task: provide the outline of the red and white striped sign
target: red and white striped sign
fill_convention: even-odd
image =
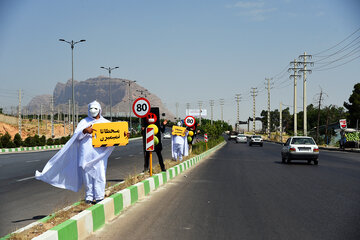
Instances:
[[[207,134],[204,134],[204,141],[207,142],[208,142],[208,138]]]
[[[154,128],[146,128],[146,151],[154,151]]]

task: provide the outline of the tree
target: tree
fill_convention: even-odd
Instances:
[[[14,140],[13,141],[16,147],[18,147],[22,146],[23,142],[22,144],[22,139],[19,133],[16,133],[14,137]]]
[[[1,138],[1,142],[3,147],[5,148],[9,148],[13,147],[13,143],[12,143],[10,134],[7,131]]]
[[[357,120],[360,120],[360,83],[358,83],[354,85],[354,89],[352,93],[349,98],[349,103],[345,102],[344,101],[344,106],[347,110],[348,108],[349,118],[349,126],[352,127],[356,127],[356,124]]]

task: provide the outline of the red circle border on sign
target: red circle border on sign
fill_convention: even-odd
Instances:
[[[137,117],[142,118],[146,117],[149,112],[150,112],[151,106],[149,101],[145,98],[141,98],[143,97],[136,99],[133,104],[132,108],[133,112]],[[146,101],[149,107],[147,112],[146,114],[142,116],[143,115],[138,115],[135,111],[135,107],[136,103],[140,100],[142,100]]]
[[[196,121],[194,117],[192,116],[187,116],[184,120],[184,124],[189,127],[191,127],[195,125]],[[186,119],[189,118],[190,118],[190,117],[194,119],[194,123],[192,125],[188,125],[186,122]]]

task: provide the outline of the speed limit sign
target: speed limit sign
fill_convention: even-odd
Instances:
[[[132,107],[133,111],[133,112],[137,117],[142,118],[146,117],[146,116],[150,111],[150,103],[147,99],[143,98],[139,98],[135,100]]]
[[[194,117],[192,116],[187,116],[184,121],[185,125],[189,127],[191,127],[195,125],[195,121],[196,122]]]

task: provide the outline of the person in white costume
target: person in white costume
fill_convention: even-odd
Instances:
[[[95,202],[101,201],[105,197],[106,171],[108,158],[115,147],[104,147],[94,148],[92,145],[92,125],[96,123],[104,123],[109,121],[101,116],[101,106],[97,101],[93,101],[88,106],[88,117],[80,121],[73,135],[61,150],[57,154],[53,156],[45,166],[42,172],[36,171],[35,175],[36,179],[43,181],[57,187],[70,190],[77,192],[81,189],[83,182],[85,186],[85,202],[89,204]]]
[[[188,148],[189,150],[187,139],[188,132],[186,130],[186,134],[184,137],[176,135],[172,135],[172,159],[175,161],[179,160],[182,161],[183,157],[184,156],[188,156]],[[182,125],[181,122],[178,122],[177,125],[180,126]]]

